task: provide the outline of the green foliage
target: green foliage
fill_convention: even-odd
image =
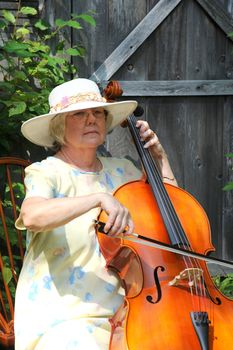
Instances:
[[[37,9],[30,7],[20,7],[16,16],[11,12],[7,10],[2,11],[3,20],[0,20],[0,120],[0,148],[7,153],[11,149],[11,145],[20,139],[20,129],[22,122],[30,118],[38,115],[47,113],[49,109],[48,102],[48,96],[50,91],[57,85],[62,83],[72,76],[77,75],[77,69],[71,62],[73,56],[85,57],[85,48],[80,44],[67,48],[65,42],[63,35],[65,29],[69,28],[72,30],[83,30],[81,22],[85,22],[92,26],[95,26],[95,21],[91,13],[81,14],[71,14],[71,19],[65,20],[59,18],[55,20],[55,24],[53,27],[43,19],[38,19],[32,28],[28,20],[37,14]],[[20,13],[29,18],[20,26],[18,20]]]
[[[224,192],[225,191],[228,191],[233,190],[233,181],[230,182],[223,187]],[[228,158],[233,158],[233,153],[230,153],[226,155]],[[233,168],[231,169],[232,171],[233,169]]]
[[[219,275],[212,277],[214,282],[216,286],[223,294],[232,299],[233,299],[233,273],[229,273],[229,274],[222,276],[224,275]]]

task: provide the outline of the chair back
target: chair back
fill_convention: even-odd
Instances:
[[[14,301],[16,285],[18,280],[19,273],[22,265],[24,255],[25,241],[24,230],[23,233],[15,228],[14,223],[18,216],[20,207],[25,194],[24,179],[24,168],[30,164],[30,162],[23,159],[11,157],[0,157],[0,347],[9,348],[14,345],[14,329],[13,325],[14,319]]]

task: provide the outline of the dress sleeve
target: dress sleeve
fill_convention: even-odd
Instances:
[[[51,173],[48,168],[44,166],[39,163],[35,163],[26,168],[25,173],[25,181],[24,179],[26,189],[26,193],[25,198],[36,197],[52,198],[54,197],[55,187],[55,178]]]
[[[48,199],[54,197],[55,189],[55,182],[56,178],[47,167],[38,162],[39,163],[34,163],[25,169],[25,177],[24,181],[26,189],[25,199],[33,197],[42,197]],[[26,230],[22,220],[21,216],[20,214],[15,223],[15,227],[20,230]]]

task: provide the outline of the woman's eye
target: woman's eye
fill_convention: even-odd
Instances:
[[[100,110],[98,110],[93,113],[97,116],[101,116],[104,115],[104,112]]]
[[[83,112],[76,112],[74,115],[78,117],[82,117],[86,114]]]

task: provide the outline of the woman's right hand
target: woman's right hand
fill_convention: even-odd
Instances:
[[[51,198],[49,199],[41,197],[34,197],[28,198],[22,203],[20,218],[20,224],[26,228],[33,232],[38,232],[49,231],[54,228],[64,225],[74,219],[94,208],[100,207],[109,215],[105,227],[105,232],[112,235],[122,234],[125,229],[124,234],[130,234],[133,232],[134,226],[130,215],[128,209],[124,206],[110,194],[101,192],[79,197]]]
[[[101,209],[102,209],[108,214],[108,218],[106,223],[104,229],[105,232],[112,236],[122,234],[124,231],[124,234],[129,234],[133,233],[134,227],[134,225],[130,214],[127,208],[123,206],[120,202],[111,195],[106,193],[102,193],[101,195],[100,202]]]

